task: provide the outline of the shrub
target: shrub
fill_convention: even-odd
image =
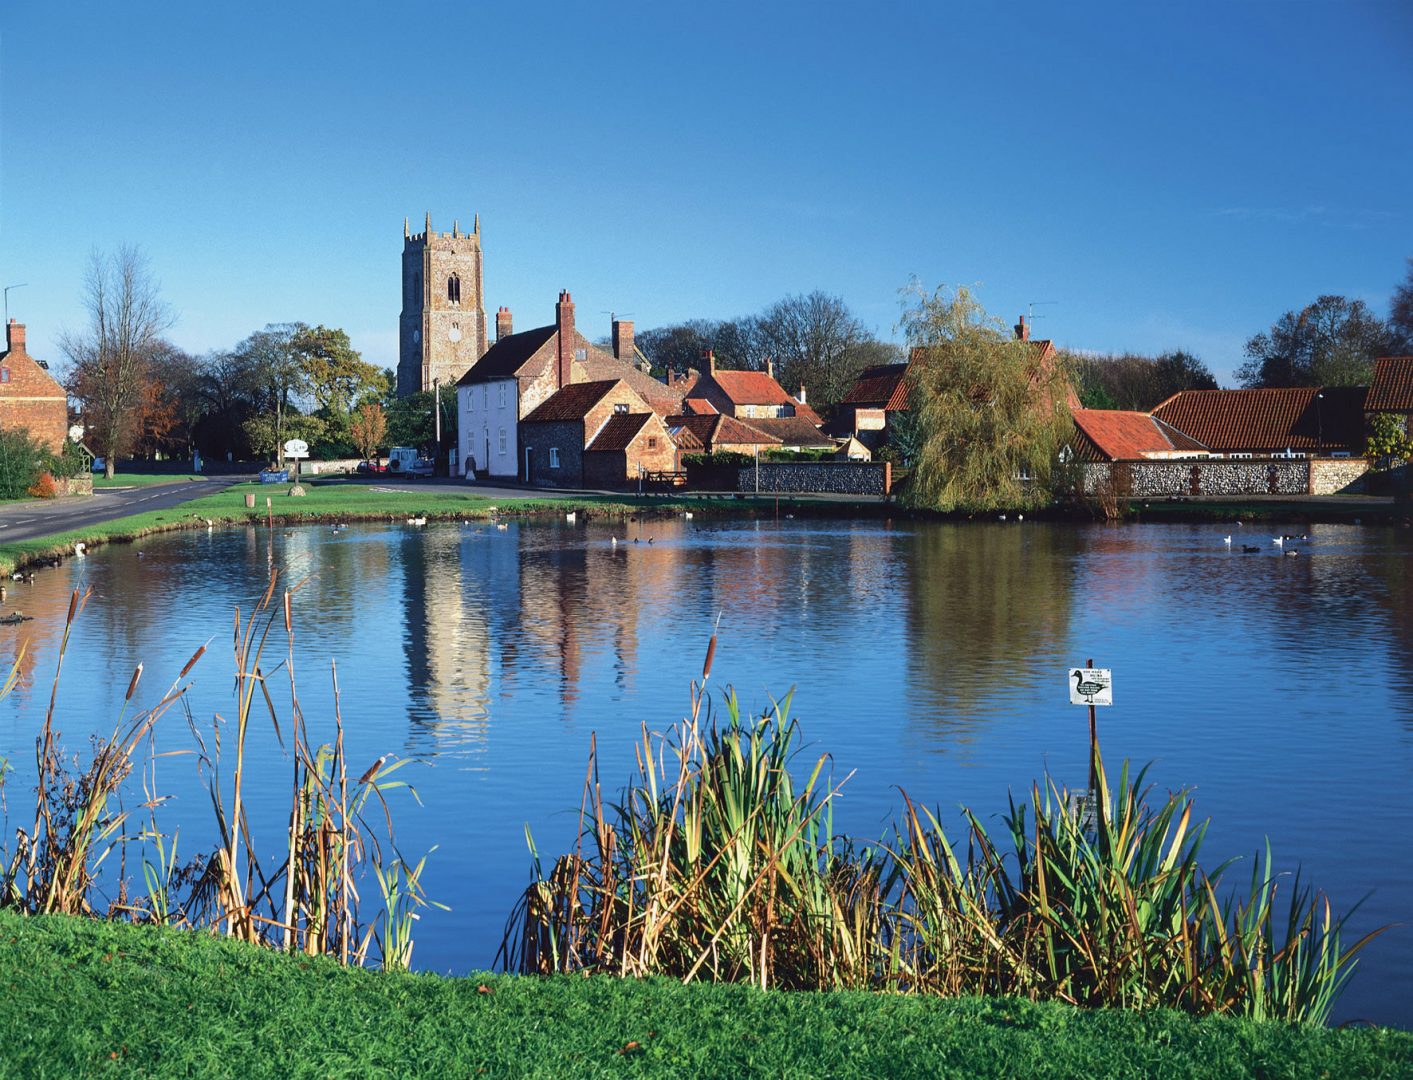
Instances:
[[[46,466],[48,471],[55,479],[71,479],[86,474],[89,464],[83,451],[72,440],[66,439],[59,453],[47,455]]]
[[[683,455],[683,465],[691,467],[722,466],[733,467],[748,466],[754,464],[755,460],[753,455],[732,451],[718,451],[713,453],[696,453]]]
[[[54,477],[47,471],[41,471],[26,493],[31,497],[48,499],[56,497],[57,491]]]
[[[36,481],[41,470],[44,452],[25,430],[21,429],[0,430],[0,499],[14,499],[23,497]]]

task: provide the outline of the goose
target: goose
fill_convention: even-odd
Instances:
[[[650,545],[654,543],[654,541],[653,537],[649,537],[647,541],[648,544]]]
[[[78,542],[74,544],[75,556],[79,558],[85,557],[86,547],[86,543]]]
[[[572,524],[576,522],[577,511],[568,511],[565,516],[566,522]]]
[[[1242,551],[1245,553],[1257,553],[1261,550],[1259,546],[1248,545],[1242,544]]]
[[[998,520],[1003,522],[1007,520],[1007,515],[1004,513],[1000,513]]]
[[[1225,545],[1230,546],[1232,543],[1232,539],[1231,535],[1227,535],[1223,537],[1223,541]]]
[[[787,520],[794,520],[795,516],[793,513],[787,513],[785,516]]]
[[[1277,536],[1272,538],[1272,543],[1278,546],[1283,546],[1285,538]]]
[[[427,520],[425,516],[407,518],[407,524],[416,527],[425,527]]]
[[[1024,517],[1023,513],[1017,514],[1017,522],[1024,522]]]
[[[611,539],[611,547],[616,548],[618,544],[618,539],[615,535]]]
[[[1284,551],[1283,554],[1286,557],[1297,557],[1300,551],[1292,549],[1293,550]]]
[[[693,520],[693,513],[690,511],[684,511],[684,520]]]
[[[1105,684],[1098,682],[1084,679],[1082,671],[1076,670],[1073,677],[1077,680],[1076,692],[1080,695],[1088,697],[1093,695],[1099,692],[1105,688]]]
[[[504,531],[508,530],[508,523],[496,523],[496,529],[500,531]]]

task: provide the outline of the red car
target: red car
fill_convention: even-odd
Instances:
[[[357,472],[379,474],[387,472],[387,464],[377,461],[364,460],[359,462],[357,468]]]

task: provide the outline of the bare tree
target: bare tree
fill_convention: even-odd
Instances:
[[[118,456],[129,451],[135,441],[148,369],[157,353],[166,347],[161,334],[175,321],[167,305],[160,298],[159,287],[140,248],[124,244],[110,254],[92,251],[81,298],[90,320],[83,332],[62,334],[59,344],[72,363],[68,388],[81,403],[84,425],[91,430],[96,449],[104,456],[106,476],[112,478]]]
[[[871,341],[865,325],[851,313],[843,300],[817,290],[807,295],[788,296],[769,307],[757,320],[756,331],[760,348],[774,359],[780,384],[793,390],[802,384],[808,386],[812,400],[830,403],[839,401],[849,389],[859,371],[870,364],[871,355],[862,347]]]

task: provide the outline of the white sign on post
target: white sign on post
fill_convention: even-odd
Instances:
[[[307,443],[299,439],[290,439],[284,443],[283,449],[285,458],[306,458],[309,456]]]
[[[1080,705],[1102,705],[1109,706],[1113,704],[1112,691],[1112,673],[1110,669],[1074,668],[1069,670],[1070,692],[1070,703]]]

